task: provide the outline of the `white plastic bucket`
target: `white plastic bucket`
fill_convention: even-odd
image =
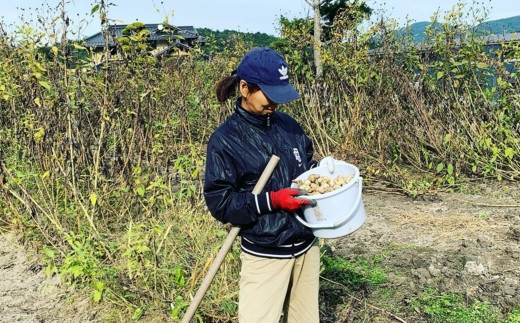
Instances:
[[[358,229],[364,222],[366,218],[362,197],[362,178],[357,167],[351,164],[341,161],[335,161],[334,172],[330,173],[326,164],[312,169],[300,175],[295,179],[305,181],[312,174],[317,174],[321,176],[326,176],[333,179],[339,176],[353,176],[349,183],[333,191],[322,194],[299,196],[303,198],[313,199],[317,201],[317,206],[313,207],[309,206],[304,206],[303,213],[305,220],[296,214],[296,218],[304,225],[312,229],[314,236],[322,238],[335,238],[347,235]],[[291,187],[298,187],[297,183],[293,183]]]

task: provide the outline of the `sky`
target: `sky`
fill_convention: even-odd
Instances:
[[[261,32],[276,36],[279,35],[278,24],[280,15],[291,19],[312,16],[311,8],[305,0],[156,0],[107,0],[104,2],[116,4],[108,7],[108,18],[113,19],[111,23],[126,24],[138,21],[145,23],[161,23],[167,18],[170,24],[178,26],[193,26],[197,28],[208,28],[221,31],[225,29],[247,32]],[[400,25],[409,20],[413,22],[430,21],[433,14],[438,10],[440,19],[459,2],[464,3],[466,13],[471,7],[488,10],[488,21],[520,15],[520,0],[469,0],[366,0],[367,5],[374,10],[372,21],[382,17],[395,19]],[[48,22],[60,12],[54,9],[62,0],[0,0],[0,20],[8,29],[23,22],[37,21],[38,16],[45,17]],[[71,22],[68,29],[81,38],[97,33],[100,29],[99,14],[90,15],[95,0],[66,0],[66,10]]]

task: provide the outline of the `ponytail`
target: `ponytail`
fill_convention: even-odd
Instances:
[[[223,78],[214,85],[214,89],[215,89],[218,102],[222,103],[226,101],[230,97],[236,95],[236,89],[240,79],[235,73],[231,75]]]

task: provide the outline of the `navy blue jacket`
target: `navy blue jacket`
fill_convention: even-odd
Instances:
[[[278,111],[271,115],[258,115],[250,113],[241,107],[239,98],[234,113],[214,131],[208,142],[204,189],[206,203],[213,217],[222,222],[241,226],[241,247],[244,252],[264,257],[285,258],[296,257],[309,249],[315,238],[311,230],[300,223],[292,213],[281,210],[272,210],[268,192],[290,187],[293,179],[315,165],[316,161],[312,160],[313,148],[310,139],[306,136],[301,127],[292,117]],[[273,153],[281,158],[261,193],[255,196],[252,191]]]

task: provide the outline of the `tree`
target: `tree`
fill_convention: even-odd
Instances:
[[[357,14],[349,14],[348,16],[352,21],[356,21],[360,17],[369,17],[373,10],[367,6],[364,2],[359,3],[358,0],[354,0],[350,4],[348,0],[312,0],[312,4],[310,0],[306,0],[307,4],[313,8],[314,16],[314,39],[313,44],[314,60],[316,71],[316,77],[321,78],[323,73],[321,59],[322,33],[322,23],[323,25],[323,35],[325,40],[329,40],[332,39],[332,31],[335,17],[350,7],[354,7]]]
[[[362,22],[358,19],[369,17],[373,10],[367,6],[365,2],[359,2],[358,0],[354,0],[351,2],[348,0],[321,0],[320,10],[323,23],[324,38],[329,41],[332,37],[332,30],[336,17],[342,13],[346,13],[349,20],[356,24]],[[348,10],[353,9],[355,10]]]

